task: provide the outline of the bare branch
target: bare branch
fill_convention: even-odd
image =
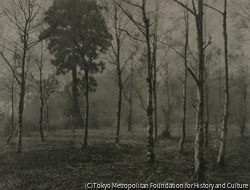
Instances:
[[[165,45],[166,45],[172,49],[172,51],[173,49],[175,53],[176,53],[184,59],[185,57],[172,46],[162,41],[159,40],[157,41]]]
[[[204,6],[208,7],[221,14],[222,16],[223,14],[224,13],[215,8],[207,4],[203,3]]]
[[[198,85],[199,82],[197,78],[190,68],[188,68],[188,70]]]
[[[130,77],[129,75],[124,81],[122,85],[122,89]]]
[[[144,42],[144,41],[133,36],[127,31],[123,29],[119,28],[118,30],[125,32],[127,35],[135,40],[142,42]]]
[[[213,38],[210,36],[209,41],[203,49],[203,51],[212,43],[211,39]]]
[[[10,68],[13,74],[13,75],[17,81],[20,86],[21,82],[16,75],[15,69],[13,67],[7,59],[0,50],[0,54],[4,60]]]
[[[147,110],[146,104],[142,97],[142,96],[139,91],[140,90],[136,90],[138,96],[137,99],[138,97],[141,101],[141,104],[144,110]]]
[[[185,5],[177,0],[172,0],[177,3],[186,9],[195,16],[196,16],[196,13]]]
[[[142,30],[145,29],[145,26],[143,26],[133,19],[133,16],[128,12],[119,4],[115,1],[114,0],[112,1],[120,7],[120,8],[128,17],[134,24],[144,36],[146,36],[145,31]]]

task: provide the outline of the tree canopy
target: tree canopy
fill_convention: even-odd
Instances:
[[[47,36],[48,44],[48,48],[53,55],[54,53],[54,59],[50,62],[58,68],[58,74],[65,73],[69,70],[71,70],[73,65],[79,65],[83,70],[88,64],[88,70],[93,73],[104,70],[104,63],[100,61],[97,61],[100,53],[105,53],[109,46],[109,41],[112,40],[112,35],[108,32],[105,21],[101,13],[101,8],[97,5],[96,1],[88,0],[54,0],[53,4],[45,14],[45,22],[49,26],[43,30],[39,37],[42,37],[49,32],[51,34]]]

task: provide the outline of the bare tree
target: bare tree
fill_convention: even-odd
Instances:
[[[241,81],[240,79],[241,84],[240,87],[241,97],[240,108],[241,106],[239,122],[240,132],[241,137],[245,137],[244,136],[246,125],[247,102],[247,97],[248,93],[247,88],[248,88],[247,75],[246,71],[247,69],[242,66],[241,66],[240,70],[241,76]]]
[[[203,151],[204,136],[203,132],[204,112],[204,58],[204,51],[206,48],[211,42],[210,40],[207,44],[204,43],[203,38],[203,0],[199,0],[197,5],[198,9],[197,11],[197,9],[194,0],[192,0],[192,3],[193,9],[190,9],[190,8],[179,1],[177,0],[173,0],[176,2],[180,5],[185,8],[191,13],[194,15],[196,23],[197,34],[198,56],[199,56],[198,61],[198,77],[196,77],[196,76],[190,68],[188,68],[188,70],[196,82],[197,90],[197,104],[196,108],[197,112],[196,127],[195,150],[195,163],[194,161],[195,169],[194,176],[196,177],[199,182],[204,180],[204,173],[205,167],[203,155]]]
[[[1,57],[3,58],[5,62],[11,69],[16,80],[17,80],[20,87],[19,113],[18,120],[18,131],[17,148],[17,152],[21,154],[22,144],[23,118],[24,104],[25,91],[26,83],[26,69],[27,69],[26,65],[28,61],[28,57],[27,55],[29,50],[33,47],[41,40],[34,37],[38,29],[41,24],[40,14],[43,10],[43,6],[41,4],[38,0],[29,0],[25,1],[19,0],[9,0],[8,5],[2,2],[0,4],[3,14],[9,22],[11,26],[13,26],[13,35],[20,37],[16,42],[17,52],[17,57],[20,62],[20,77],[18,77],[7,55],[10,52],[14,53],[13,39],[9,37],[7,46],[3,41],[0,46],[3,48],[0,52]],[[5,51],[3,50],[7,50],[7,54]]]
[[[219,13],[223,16],[223,25],[222,23],[223,28],[224,48],[224,70],[225,74],[224,79],[224,109],[222,119],[222,126],[221,139],[219,153],[218,157],[217,162],[220,166],[223,166],[225,163],[224,159],[225,155],[226,143],[227,139],[228,125],[229,109],[229,87],[228,60],[228,44],[227,25],[227,0],[224,0],[224,11],[222,12],[217,9],[206,4],[204,5],[214,10]]]
[[[133,97],[134,93],[133,94],[134,80],[134,60],[132,56],[130,70],[129,80],[127,84],[129,93],[127,96],[126,90],[123,89],[123,94],[125,98],[128,102],[129,103],[128,110],[129,108],[128,119],[127,117],[128,121],[127,127],[128,131],[132,131],[132,122],[133,118],[132,113]]]
[[[221,140],[218,158],[217,163],[220,165],[224,165],[224,161],[226,144],[227,139],[228,123],[227,125],[229,114],[229,83],[228,64],[228,46],[227,27],[227,0],[224,0],[224,12],[222,13],[223,17],[223,28],[224,46],[224,54],[225,64],[224,69],[225,67],[224,86],[224,110],[223,114],[222,127]]]
[[[128,56],[124,59],[121,58],[121,54],[122,54],[124,58],[125,53],[121,53],[124,52],[123,44],[126,38],[128,33],[126,29],[127,23],[128,25],[128,20],[123,13],[119,8],[120,4],[122,3],[117,1],[115,2],[111,1],[110,5],[107,9],[107,5],[105,6],[110,19],[112,23],[112,27],[110,31],[113,35],[114,40],[110,41],[111,46],[111,50],[109,51],[110,59],[107,59],[110,63],[116,66],[117,79],[118,89],[118,99],[117,120],[115,142],[116,145],[119,145],[120,139],[119,137],[120,133],[121,114],[122,110],[122,102],[123,98],[122,94],[125,83],[129,80],[130,76],[126,77],[127,78],[123,80],[123,74],[126,67],[132,57],[137,53],[138,49],[137,47],[132,53],[129,50]],[[105,4],[107,4],[107,1],[105,1]]]
[[[148,153],[147,154],[147,160],[151,163],[155,161],[154,147],[153,130],[153,73],[152,52],[152,46],[150,40],[151,35],[150,32],[150,19],[148,16],[146,8],[147,0],[142,0],[140,4],[138,3],[136,4],[129,1],[123,0],[123,2],[128,4],[132,6],[133,8],[138,9],[141,13],[142,17],[140,21],[139,20],[135,20],[131,13],[128,9],[122,8],[124,7],[118,4],[117,4],[121,9],[127,16],[136,27],[143,36],[146,44],[147,51],[146,56],[147,54],[147,85],[148,91],[147,110],[147,121],[148,125],[147,142]]]
[[[159,10],[160,6],[159,1],[156,1],[156,6],[154,22],[153,40],[153,49],[152,53],[153,71],[153,93],[154,107],[153,105],[154,113],[154,139],[155,143],[157,141],[158,129],[157,112],[157,76],[157,50],[158,32],[158,24]]]
[[[15,103],[15,97],[17,90],[17,82],[12,72],[11,75],[12,76],[8,76],[2,81],[3,83],[4,91],[8,93],[8,96],[10,93],[11,105],[11,117],[9,122],[10,124],[10,133],[7,140],[7,144],[9,144],[10,140],[12,139],[14,128],[15,113],[14,109]],[[16,55],[14,52],[13,56],[13,60],[14,64],[13,66],[14,72],[16,72],[17,62]],[[9,111],[8,112],[9,114]],[[7,117],[8,119],[8,116]]]
[[[48,56],[44,55],[44,52],[43,43],[41,40],[40,44],[41,44],[39,52],[35,52],[37,51],[35,49],[32,53],[32,59],[35,64],[38,71],[38,73],[39,77],[37,78],[34,76],[37,72],[31,73],[33,79],[39,90],[38,90],[40,94],[40,115],[39,128],[40,132],[41,140],[44,141],[43,126],[44,114],[44,110],[46,106],[46,112],[47,128],[47,132],[49,129],[49,109],[48,100],[51,94],[52,94],[56,91],[58,87],[58,83],[56,79],[55,78],[55,72],[53,72],[53,69],[50,68],[50,71],[46,71],[48,72],[46,73],[51,72],[52,69],[52,74],[45,74],[44,70],[47,68],[45,68],[48,63]]]
[[[11,104],[11,109],[10,113],[11,111],[10,117],[11,117],[9,122],[10,124],[10,132],[7,140],[7,144],[9,144],[9,143],[12,138],[14,130],[15,113],[14,109],[15,103],[15,99],[17,84],[15,79],[13,75],[9,76],[11,77],[8,77],[3,80],[5,92],[8,92],[8,95],[10,92]],[[9,119],[8,115],[7,118]],[[9,114],[9,111],[8,112]]]
[[[186,11],[184,11],[185,30],[185,38],[184,55],[184,78],[185,79],[181,80],[183,84],[183,92],[182,96],[183,100],[182,119],[182,137],[179,143],[180,152],[183,152],[184,150],[184,144],[186,136],[186,116],[187,98],[187,86],[188,68],[188,64],[187,66],[188,59],[187,55],[188,51],[189,39],[189,14],[187,9]],[[188,0],[187,2],[187,7],[188,5]]]

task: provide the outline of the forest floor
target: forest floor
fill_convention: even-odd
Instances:
[[[178,135],[180,129],[176,129],[172,130],[172,137],[168,139],[159,138],[155,146],[156,163],[152,164],[146,163],[146,135],[147,129],[142,127],[134,127],[133,132],[128,132],[124,129],[121,131],[120,146],[114,146],[114,128],[92,129],[89,130],[89,146],[83,151],[80,149],[83,135],[83,130],[76,130],[76,139],[74,140],[71,130],[53,131],[46,134],[46,142],[41,142],[38,133],[23,137],[23,150],[21,154],[15,153],[16,140],[15,137],[10,145],[6,144],[6,138],[0,138],[0,189],[84,189],[86,183],[101,183],[105,184],[118,183],[140,183],[144,184],[153,183],[172,183],[179,184],[192,183],[192,177],[194,169],[194,133],[189,131],[185,144],[185,153],[179,153],[178,146],[180,137]],[[233,183],[250,184],[250,135],[243,138],[238,137],[235,131],[230,132],[225,160],[226,164],[224,168],[217,168],[216,161],[218,153],[220,130],[217,132],[210,130],[210,134],[209,145],[206,149],[204,155],[206,167],[206,179],[205,183]]]

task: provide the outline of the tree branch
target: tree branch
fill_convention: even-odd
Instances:
[[[141,104],[144,110],[147,110],[146,105],[145,107],[146,104],[142,97],[142,96],[139,91],[140,90],[136,90],[138,96],[137,99],[138,97],[141,101]]]
[[[212,43],[211,39],[213,38],[210,36],[209,41],[203,49],[203,51]]]
[[[177,0],[172,0],[177,3],[186,9],[195,16],[196,16],[195,12],[182,3]]]
[[[197,78],[190,68],[188,68],[188,70],[198,85],[199,82]]]
[[[224,13],[215,8],[207,4],[203,3],[204,6],[208,7],[221,14],[222,16],[223,14]]]

